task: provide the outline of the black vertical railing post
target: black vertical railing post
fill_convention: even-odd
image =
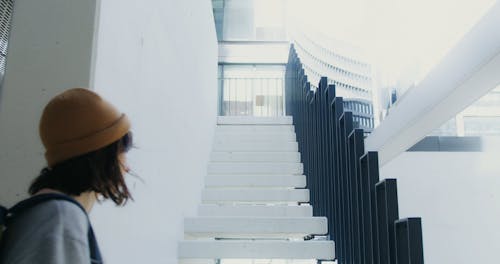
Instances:
[[[341,263],[341,252],[342,246],[340,241],[341,235],[341,213],[340,209],[341,205],[340,198],[340,168],[339,170],[340,162],[339,139],[339,124],[338,120],[343,114],[343,97],[336,97],[333,101],[331,109],[332,113],[332,119],[331,124],[332,128],[332,149],[334,154],[332,162],[334,167],[332,176],[333,175],[332,182],[334,190],[333,191],[333,202],[334,220],[332,219],[334,227],[335,247],[336,257],[339,263]]]
[[[325,194],[321,197],[324,202],[323,209],[325,214],[322,214],[328,218],[326,219],[333,219],[333,212],[331,209],[330,211],[332,200],[333,202],[332,195],[333,186],[331,185],[332,179],[332,156],[333,152],[331,148],[331,110],[330,112],[331,103],[335,95],[335,87],[332,85],[328,85],[326,77],[321,79],[320,85],[323,85],[325,87],[323,95],[323,109],[322,107],[323,115],[323,133],[322,138],[324,139],[323,144],[324,154],[323,152],[324,170],[322,186],[322,192]],[[333,228],[330,221],[328,221],[328,226],[329,234],[332,235]]]
[[[370,204],[371,214],[371,224],[373,232],[372,233],[372,240],[373,264],[382,264],[378,262],[379,255],[378,248],[378,231],[376,227],[377,226],[376,211],[376,201],[375,186],[377,182],[378,184],[379,178],[379,170],[378,153],[376,152],[372,152],[376,154],[372,157],[368,159],[368,173],[370,192],[369,191],[371,206]]]
[[[359,182],[358,182],[360,170],[359,165],[360,165],[359,161],[364,152],[364,133],[362,129],[356,129],[349,135],[349,162],[350,168],[349,173],[351,205],[350,216],[351,214],[351,235],[350,239],[352,250],[352,263],[360,263],[361,256],[360,247],[361,238],[360,237],[360,219],[359,212],[360,208],[359,197]]]
[[[318,211],[320,216],[324,216],[324,202],[323,198],[324,190],[323,191],[324,183],[323,185],[324,179],[324,159],[323,161],[324,154],[323,150],[324,146],[323,129],[324,122],[323,118],[324,114],[323,109],[323,102],[324,98],[323,96],[325,88],[320,80],[318,84],[317,92],[317,100],[318,98],[317,105],[318,116],[317,129],[317,140],[318,148],[317,153],[318,175],[317,196],[319,209]]]
[[[404,219],[395,221],[396,247],[397,264],[424,264],[423,249],[422,230],[421,219],[419,218],[408,218]]]
[[[313,135],[314,131],[313,126],[313,113],[312,102],[314,99],[314,93],[311,89],[309,92],[308,100],[306,103],[308,111],[308,124],[307,128],[308,144],[309,149],[308,150],[308,155],[309,165],[310,163],[308,174],[310,175],[309,177],[311,181],[311,185],[310,191],[313,192],[314,190],[314,180],[315,182],[314,173],[314,159],[313,155],[314,151],[314,140]],[[312,199],[311,204],[314,205],[314,196],[310,195]]]
[[[377,218],[378,240],[379,263],[396,264],[396,249],[395,242],[396,240],[395,235],[394,222],[399,218],[397,194],[397,183],[396,179],[386,179],[376,184],[376,210]]]
[[[323,215],[321,211],[322,207],[321,208],[320,191],[319,193],[321,182],[321,164],[320,153],[321,145],[320,130],[321,114],[320,110],[321,98],[321,91],[318,87],[315,92],[315,102],[314,106],[315,110],[315,127],[314,125],[315,132],[315,136],[314,134],[316,146],[315,151],[315,163],[316,169],[315,173],[316,179],[315,193],[316,205],[318,208],[318,212],[317,216]]]
[[[311,131],[312,151],[311,156],[312,170],[311,174],[312,174],[313,183],[311,191],[311,195],[313,208],[314,216],[319,216],[318,212],[319,208],[317,206],[317,185],[318,181],[317,176],[317,150],[318,146],[316,133],[317,133],[317,109],[316,110],[317,102],[317,94],[316,90],[313,90],[313,95],[310,103],[311,111],[311,119],[312,121],[310,129]]]
[[[340,164],[339,168],[340,182],[340,201],[341,205],[340,209],[341,215],[341,228],[340,232],[341,238],[341,256],[342,260],[349,264],[349,257],[348,253],[350,249],[348,245],[349,229],[349,221],[348,206],[349,202],[348,195],[348,184],[346,175],[348,174],[347,157],[347,135],[350,134],[353,128],[352,119],[352,112],[344,112],[344,114],[340,117],[339,122],[339,156]]]
[[[309,150],[308,145],[307,131],[308,119],[308,110],[306,102],[307,102],[309,95],[309,84],[306,76],[300,75],[304,77],[301,79],[300,88],[299,92],[301,100],[299,104],[301,108],[302,122],[302,127],[300,128],[302,136],[301,136],[304,142],[303,144],[304,148],[304,155],[301,157],[304,164],[304,168],[306,176],[309,177],[308,173],[309,167],[309,163],[307,159],[308,157],[307,155]],[[303,74],[303,72],[300,73]],[[306,179],[309,180],[309,178]]]
[[[311,175],[312,183],[310,193],[311,191],[311,199],[312,199],[311,203],[313,206],[313,210],[314,216],[318,216],[318,208],[316,208],[317,201],[316,197],[317,191],[316,193],[317,183],[317,162],[316,153],[317,145],[316,128],[317,113],[316,108],[316,100],[317,102],[316,96],[317,96],[315,91],[312,92],[311,101],[309,102],[310,108],[310,113],[311,123],[310,128],[311,150],[310,161],[312,165],[311,168]]]
[[[424,264],[421,218],[411,218],[398,220],[397,196],[396,181],[391,179],[379,182],[378,152],[364,152],[364,130],[355,128],[352,113],[344,110],[343,97],[336,97],[335,85],[329,85],[326,76],[320,79],[317,89],[313,90],[300,60],[292,44],[286,69],[285,82],[286,114],[292,115],[300,153],[308,188],[311,192],[310,203],[313,207],[315,216],[326,216],[328,220],[328,234],[330,239],[334,240],[337,264]]]
[[[375,184],[379,181],[378,168],[378,156],[377,152],[372,152],[370,151],[361,157],[360,162],[360,176],[359,180],[361,189],[361,202],[360,219],[363,228],[362,233],[362,263],[378,263],[378,253],[374,248],[378,248],[377,243],[376,217],[375,214]]]
[[[322,216],[326,215],[327,192],[328,192],[326,183],[327,175],[328,154],[327,143],[327,135],[326,131],[327,127],[327,111],[326,107],[328,98],[327,79],[326,77],[322,77],[320,80],[318,87],[319,87],[320,107],[319,106],[320,118],[319,127],[320,131],[319,135],[320,143],[320,152],[319,156],[320,164],[320,178],[319,193],[321,205],[321,214]]]
[[[308,182],[307,185],[309,189],[311,189],[313,184],[312,166],[312,162],[311,156],[312,148],[311,133],[312,133],[311,129],[306,129],[304,130],[305,134],[305,139],[307,148],[306,150],[305,157],[306,161],[308,164],[306,173]],[[308,91],[307,91],[304,103],[305,114],[306,116],[305,128],[310,128],[312,123],[311,120],[311,116],[310,101],[312,97],[313,92],[310,90]],[[309,89],[310,88],[310,84],[308,82],[305,88]]]
[[[345,158],[344,162],[345,166],[344,174],[342,176],[344,179],[344,187],[343,187],[345,191],[344,195],[345,199],[345,226],[346,230],[345,235],[345,245],[346,263],[352,263],[352,254],[353,256],[351,240],[352,234],[352,222],[351,211],[352,207],[351,202],[351,187],[349,177],[350,173],[350,169],[349,146],[349,142],[348,138],[350,134],[354,131],[354,127],[353,118],[352,112],[344,112],[345,121],[350,125],[346,125],[344,134],[343,136],[345,141],[344,146],[345,146],[345,150],[343,154]]]

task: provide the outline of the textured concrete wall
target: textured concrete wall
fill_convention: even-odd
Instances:
[[[4,84],[1,91],[0,102],[0,204],[11,205],[19,199],[27,196],[27,188],[30,182],[45,164],[42,145],[38,135],[38,123],[43,108],[50,98],[68,88],[75,87],[89,87],[92,82],[94,40],[97,8],[95,0],[49,0],[45,1],[31,0],[15,1]]]

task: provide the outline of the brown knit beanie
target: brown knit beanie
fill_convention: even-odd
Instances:
[[[130,123],[127,117],[116,109],[113,105],[106,101],[97,94],[89,90],[81,88],[76,88],[67,90],[53,98],[44,109],[39,126],[40,137],[46,149],[45,155],[49,168],[61,162],[102,148],[118,140],[126,134],[130,128]]]

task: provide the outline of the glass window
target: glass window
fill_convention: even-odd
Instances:
[[[500,86],[498,86],[469,106],[451,120],[447,122],[431,134],[434,135],[443,135],[466,136],[479,136],[483,135],[487,136],[496,135],[496,136],[500,135]]]
[[[218,39],[220,41],[282,41],[286,40],[285,14],[286,8],[286,0],[281,0],[212,0]]]
[[[464,124],[464,132],[465,136],[500,136],[500,116],[493,116],[487,117],[489,116],[467,117],[467,116],[463,118]]]

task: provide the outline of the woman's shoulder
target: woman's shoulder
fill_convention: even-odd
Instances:
[[[54,224],[64,227],[78,228],[84,231],[88,230],[88,217],[86,213],[77,205],[71,202],[63,200],[49,200],[38,205],[32,208],[31,214],[36,218],[41,219],[45,218]]]
[[[43,233],[49,235],[62,235],[80,238],[84,234],[88,233],[89,224],[87,214],[77,205],[65,200],[49,200],[36,205],[15,217],[12,228],[15,229],[20,228],[25,229],[29,229],[30,226],[36,228],[38,232],[36,233]]]

